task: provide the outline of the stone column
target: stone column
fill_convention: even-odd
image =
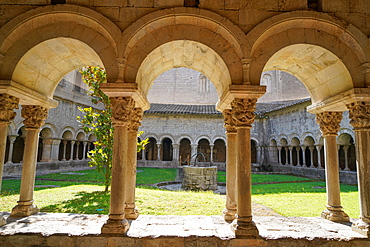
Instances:
[[[145,161],[146,159],[145,153],[146,155],[145,149],[142,149],[142,161]]]
[[[173,161],[179,162],[179,144],[172,144],[173,148]]]
[[[61,140],[57,139],[52,139],[51,156],[51,161],[58,161],[59,157],[59,149]]]
[[[342,209],[340,197],[339,167],[337,145],[336,140],[337,134],[340,128],[340,122],[342,118],[342,112],[323,112],[316,115],[316,121],[319,125],[321,131],[324,138],[325,158],[326,167],[325,172],[326,178],[326,182],[327,202],[326,209],[322,212],[321,216],[326,219],[337,222],[349,222],[349,217]]]
[[[72,161],[73,160],[74,148],[75,141],[71,141],[71,145],[70,158],[69,160]]]
[[[11,120],[12,122],[17,114],[13,110],[18,108],[19,99],[10,95],[6,94],[0,94],[0,192],[1,190],[4,164],[5,160],[6,143],[7,137],[8,126]],[[6,221],[1,215],[0,220],[0,226],[5,225]],[[11,158],[12,156],[10,152],[9,153],[10,161],[11,163]]]
[[[129,122],[128,129],[128,148],[127,161],[125,189],[126,190],[125,195],[125,202],[126,206],[124,211],[125,213],[126,219],[135,220],[139,215],[139,213],[135,206],[135,196],[136,178],[137,156],[137,139],[138,129],[141,123],[143,112],[140,108],[135,108],[132,113],[131,117],[131,121]]]
[[[128,125],[131,119],[132,112],[135,104],[134,100],[130,97],[111,97],[112,115],[112,119],[114,130],[114,136],[112,160],[112,176],[110,200],[110,209],[109,218],[106,223],[102,227],[102,233],[113,233],[122,234],[126,233],[129,228],[129,225],[124,213],[125,203],[125,188],[126,184],[125,177],[125,172],[127,164],[128,150]]]
[[[235,220],[233,221],[232,228],[235,232],[236,238],[255,238],[259,236],[258,230],[255,224],[252,220],[252,211],[251,188],[251,142],[250,133],[255,116],[254,112],[257,98],[247,99],[235,98],[232,103],[232,114],[237,131],[237,215]]]
[[[347,105],[349,112],[350,124],[354,127],[355,135],[356,160],[357,166],[358,187],[360,200],[360,220],[351,225],[353,230],[369,237],[370,237],[370,175],[369,177],[370,169],[370,102],[365,102],[361,101],[353,103]]]
[[[86,147],[88,143],[87,141],[83,141],[83,154],[82,159],[85,160],[86,160]]]
[[[320,145],[316,146],[316,147],[318,154],[318,167],[316,168],[321,169],[323,168],[321,162],[321,150],[322,146]]]
[[[286,146],[284,147],[286,155],[285,158],[286,156],[286,160],[285,165],[289,165],[289,158],[288,147]]]
[[[282,162],[281,157],[281,153],[282,147],[279,146],[277,147],[278,151],[278,163],[279,165],[283,165]]]
[[[41,106],[29,105],[23,105],[21,113],[22,117],[25,119],[23,122],[26,127],[26,133],[25,148],[23,157],[22,178],[21,177],[20,195],[18,203],[12,210],[11,215],[13,217],[23,217],[31,215],[39,212],[39,209],[33,203],[33,196],[35,179],[37,159],[38,148],[39,140],[39,135],[41,128],[44,124],[44,120],[48,117],[48,109]]]
[[[348,166],[348,152],[349,146],[347,145],[345,146],[343,146],[344,153],[345,157],[345,166],[344,171],[350,171],[349,167]]]
[[[161,143],[158,144],[157,142],[157,160],[160,161],[161,159],[161,145],[162,147]]]
[[[210,162],[213,162],[213,153],[214,145],[212,144],[208,145],[210,146]]]
[[[43,139],[43,144],[42,159],[39,161],[44,162],[50,162],[51,160],[52,145],[53,141],[52,139]]]
[[[74,160],[79,160],[79,147],[80,141],[76,141],[76,156]]]
[[[8,160],[6,163],[7,164],[13,164],[12,159],[13,155],[14,143],[16,139],[16,136],[9,136],[10,146],[9,144]],[[0,191],[1,189],[1,184],[0,186]]]
[[[310,162],[311,160],[310,167],[313,168],[314,168],[314,161],[313,156],[314,146],[310,146],[309,148],[310,152]]]
[[[293,151],[294,147],[289,147],[290,159],[290,164],[289,165],[293,166],[294,165],[293,160]]]
[[[68,141],[64,140],[63,143],[63,154],[62,161],[66,161],[66,149]]]
[[[300,161],[300,154],[299,150],[300,152],[300,147],[298,146],[296,146],[297,158],[297,167],[300,167],[301,166]]]
[[[232,113],[230,109],[226,109],[223,113],[224,117],[224,125],[226,129],[226,139],[227,137],[226,154],[226,207],[223,211],[223,216],[226,221],[231,221],[235,219],[237,211],[236,192],[236,184],[237,180],[236,175],[236,166],[237,152],[236,133],[235,122],[232,117]]]
[[[197,152],[198,144],[191,144],[191,152],[190,161],[191,163],[191,159]],[[190,163],[189,164],[190,166]]]

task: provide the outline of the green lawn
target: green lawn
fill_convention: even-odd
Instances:
[[[141,214],[164,215],[220,215],[225,205],[225,196],[219,195],[209,192],[177,192],[161,190],[146,185],[164,181],[174,181],[176,177],[176,169],[138,168],[137,179],[138,186],[136,190],[136,204]],[[60,188],[35,188],[34,202],[43,212],[68,212],[92,214],[98,213],[109,214],[109,194],[104,192],[103,179],[96,171],[92,170],[78,172],[87,174],[82,176],[74,175],[52,174],[36,177],[41,178],[70,180],[72,181],[54,181],[36,180],[36,185],[60,185]],[[326,201],[325,183],[320,181],[313,182],[309,179],[286,175],[270,175],[252,174],[252,182],[256,185],[252,185],[253,201],[270,207],[277,212],[286,216],[303,216],[307,217],[318,216],[325,207]],[[10,211],[18,199],[20,180],[3,180],[3,190],[0,197],[0,211]],[[341,185],[341,192],[342,204],[346,213],[351,217],[357,218],[359,214],[357,186]],[[225,172],[219,172],[218,177],[220,182],[226,182]],[[289,182],[293,183],[260,184],[275,182]],[[295,181],[308,181],[295,183]]]

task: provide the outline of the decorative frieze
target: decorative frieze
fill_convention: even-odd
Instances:
[[[349,110],[349,118],[351,119],[350,124],[356,129],[370,128],[370,102],[366,102],[360,101],[361,102],[356,102],[346,105]]]
[[[112,120],[114,125],[123,125],[128,126],[135,104],[133,98],[129,97],[112,97],[110,99],[112,107]]]
[[[323,135],[337,135],[338,132],[340,128],[340,123],[342,119],[342,112],[321,112],[323,113],[316,114],[316,121]]]
[[[16,115],[16,113],[12,110],[14,109],[18,109],[19,99],[15,97],[8,94],[0,94],[0,122],[6,122],[13,121]]]
[[[31,128],[41,128],[44,124],[44,120],[46,120],[48,116],[48,109],[44,107],[35,105],[23,105],[22,108],[21,115],[24,119],[23,123],[26,127]]]
[[[235,98],[231,104],[232,108],[232,112],[233,120],[235,121],[235,125],[238,127],[251,127],[252,123],[253,123],[255,118],[255,114],[254,113],[257,100],[257,98]]]

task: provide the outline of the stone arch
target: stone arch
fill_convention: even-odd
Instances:
[[[60,136],[60,138],[65,139],[70,139],[72,140],[76,136],[75,131],[73,127],[66,127],[61,131]]]
[[[220,137],[220,138],[215,139],[213,142],[214,147],[213,148],[213,153],[212,158],[213,156],[212,162],[226,162],[226,142],[225,138]]]
[[[108,81],[112,82],[116,81],[118,73],[118,67],[116,59],[118,55],[118,47],[121,37],[121,31],[111,21],[95,11],[81,6],[65,5],[53,5],[33,9],[11,20],[0,29],[1,36],[0,41],[0,54],[4,55],[2,65],[0,69],[0,78],[4,80],[11,80],[37,93],[32,97],[46,100],[51,98],[58,83],[63,76],[74,69],[89,65],[104,67],[107,71]],[[20,95],[22,105],[24,99],[29,105],[34,99]]]
[[[165,138],[166,140],[166,138],[171,140],[173,144],[174,142],[175,144],[175,142],[174,138],[170,135],[168,134],[164,134],[166,135],[162,135],[159,140],[161,143]]]
[[[205,139],[208,140],[208,141],[211,145],[212,141],[211,143],[211,138],[207,136],[203,135],[198,137],[197,136],[196,142],[193,144],[198,144],[201,139]]]
[[[76,136],[76,140],[80,141],[84,141],[86,136],[86,134],[81,130],[79,131],[78,131]]]
[[[191,145],[193,141],[192,140],[190,136],[182,136],[179,140],[178,142],[179,146],[179,152],[180,164],[184,165],[188,165],[190,164],[191,154]]]
[[[302,155],[304,159],[303,162],[303,166],[311,167],[313,166],[315,162],[315,157],[317,160],[317,151],[314,145],[315,145],[315,140],[312,133],[306,132],[302,137]]]
[[[275,136],[273,136],[269,138],[268,155],[268,159],[269,163],[282,164],[281,160],[279,160],[279,154],[278,143]]]
[[[339,148],[338,153],[339,153],[339,157],[338,161],[340,169],[347,171],[355,171],[357,170],[356,163],[356,153],[354,143],[354,138],[350,133],[346,133],[344,130],[342,133],[338,135],[338,138],[337,143]]]
[[[181,135],[181,137],[177,139],[178,140],[174,143],[179,144],[180,144],[181,140],[186,138],[187,139],[189,140],[191,144],[194,144],[193,138],[191,136],[187,135]]]
[[[124,31],[123,35],[124,59],[131,66],[125,66],[124,73],[124,81],[131,83],[136,82],[141,90],[146,94],[152,81],[163,72],[175,67],[186,67],[199,71],[213,82],[220,97],[224,89],[228,90],[228,85],[233,84],[241,84],[243,81],[242,59],[244,58],[245,36],[241,29],[223,17],[217,14],[206,10],[189,8],[174,8],[159,11],[146,15],[134,23]],[[218,68],[213,71],[212,68]]]
[[[56,126],[50,123],[46,123],[42,128],[42,130],[47,129],[49,129],[51,133],[50,134],[52,135],[47,136],[47,138],[51,138],[55,137],[55,136],[57,132],[57,128],[55,127]]]
[[[341,128],[338,133],[338,142],[340,141],[339,138],[342,134],[347,134],[351,136],[354,140],[355,142],[355,134],[353,130],[345,128]]]
[[[347,24],[338,18],[334,18],[327,14],[307,11],[296,11],[275,16],[263,22],[255,27],[247,36],[249,42],[250,55],[253,62],[250,67],[250,80],[252,84],[259,84],[260,77],[263,71],[274,70],[281,70],[289,73],[295,76],[303,82],[308,90],[311,96],[313,104],[326,100],[340,93],[345,92],[355,87],[366,87],[365,80],[362,69],[362,65],[369,60],[365,52],[367,45],[366,36],[354,26]]]
[[[213,138],[212,137],[212,142],[210,142],[214,144],[215,142],[216,141],[220,139],[224,141],[226,143],[227,142],[225,137],[223,136],[217,136]]]

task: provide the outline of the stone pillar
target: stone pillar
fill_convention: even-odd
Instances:
[[[247,99],[235,98],[232,103],[232,115],[237,131],[237,215],[235,220],[233,221],[232,228],[235,232],[236,238],[255,238],[259,236],[258,230],[255,224],[252,220],[252,211],[251,188],[251,142],[250,133],[255,116],[254,112],[257,98]]]
[[[88,143],[87,141],[83,141],[83,154],[82,159],[85,160],[86,160],[86,147]]]
[[[310,161],[310,167],[313,168],[314,168],[314,159],[313,158],[314,146],[310,146],[309,148],[310,152],[310,159],[311,163]]]
[[[285,158],[286,156],[286,160],[285,165],[289,165],[289,158],[288,147],[286,146],[284,147],[286,155]]]
[[[327,202],[326,209],[322,212],[321,216],[326,219],[337,222],[349,222],[349,217],[342,209],[340,197],[339,167],[337,145],[336,140],[337,134],[340,128],[340,122],[342,118],[342,112],[323,112],[316,115],[316,121],[319,125],[321,131],[324,138],[325,158],[326,170],[325,168],[326,182]]]
[[[23,217],[31,215],[39,212],[39,209],[33,203],[33,196],[35,179],[37,159],[38,148],[39,140],[39,135],[41,128],[44,124],[44,120],[48,117],[48,109],[41,106],[29,105],[23,105],[21,113],[22,117],[25,119],[23,122],[26,127],[26,133],[25,148],[23,157],[22,178],[21,177],[20,195],[18,203],[12,210],[11,215],[13,217]]]
[[[0,94],[0,192],[1,190],[2,181],[3,173],[3,167],[5,160],[6,144],[7,138],[8,126],[10,123],[10,121],[13,121],[16,115],[16,114],[13,109],[18,109],[18,107],[19,99],[10,95],[6,94]],[[1,224],[1,217],[0,219],[0,226]]]
[[[62,161],[66,161],[66,149],[68,141],[64,140],[63,143],[63,154]]]
[[[282,162],[281,157],[281,153],[282,147],[279,146],[277,147],[278,151],[278,163],[279,165],[283,165]]]
[[[350,124],[354,127],[355,135],[355,141],[357,170],[358,182],[358,188],[360,199],[360,220],[351,225],[353,230],[369,237],[370,237],[370,175],[369,177],[370,168],[370,102],[365,102],[361,101],[353,103],[347,105],[349,112]]]
[[[158,144],[157,142],[157,160],[160,161],[161,159],[161,145],[162,147],[161,143]]]
[[[300,154],[299,150],[300,152],[300,147],[298,146],[296,146],[297,158],[297,167],[300,167],[301,166],[300,161]],[[293,165],[293,162],[292,163]]]
[[[348,151],[349,147],[350,146],[347,145],[343,146],[343,147],[345,158],[345,166],[344,171],[350,171],[348,164]]]
[[[191,163],[191,159],[196,153],[197,155],[197,152],[198,144],[191,144],[191,152],[190,161]],[[190,166],[190,163],[189,164]]]
[[[146,156],[145,153],[146,155],[145,149],[142,149],[142,161],[145,161],[146,160]]]
[[[212,144],[208,145],[210,146],[210,162],[213,162],[213,153],[214,145]]]
[[[7,164],[13,164],[12,159],[13,155],[14,143],[16,139],[16,136],[9,136],[10,146],[9,144],[8,160],[6,163]],[[1,189],[1,184],[0,186],[0,191]]]
[[[126,203],[125,212],[126,219],[135,220],[139,215],[139,213],[135,206],[135,196],[136,178],[137,156],[137,139],[138,129],[141,123],[143,112],[140,108],[135,108],[132,113],[130,122],[128,126],[128,148],[127,161],[125,190],[126,190],[125,195],[125,205]]]
[[[173,148],[173,161],[179,162],[179,144],[172,144]]]
[[[235,219],[237,211],[236,192],[236,166],[237,152],[236,133],[235,122],[232,117],[232,112],[228,108],[223,112],[226,131],[227,144],[226,147],[226,206],[223,212],[223,216],[226,221],[231,221]]]
[[[76,141],[76,156],[74,160],[79,160],[79,147],[80,141]]]
[[[68,160],[72,161],[73,160],[74,148],[75,141],[71,141],[71,146],[70,159]]]
[[[322,146],[320,145],[316,146],[316,147],[318,154],[318,167],[316,168],[321,169],[323,168],[321,162],[321,150]]]
[[[51,156],[51,161],[58,161],[59,157],[59,149],[61,140],[59,139],[52,139]]]
[[[306,162],[305,155],[305,151],[307,147],[305,146],[300,147],[302,148],[302,167],[307,167]]]
[[[294,165],[293,162],[293,151],[294,147],[289,147],[290,159],[290,164],[289,165],[293,166]]]
[[[114,136],[112,160],[112,176],[110,200],[110,209],[109,218],[106,223],[102,227],[102,233],[113,233],[122,234],[126,233],[129,228],[129,225],[124,213],[125,203],[125,185],[126,187],[125,175],[127,163],[128,151],[128,127],[135,104],[134,100],[130,97],[111,97],[112,115],[112,119],[114,130]]]
[[[43,139],[43,144],[42,159],[39,161],[44,162],[50,162],[51,160],[52,146],[53,140],[51,139]]]

